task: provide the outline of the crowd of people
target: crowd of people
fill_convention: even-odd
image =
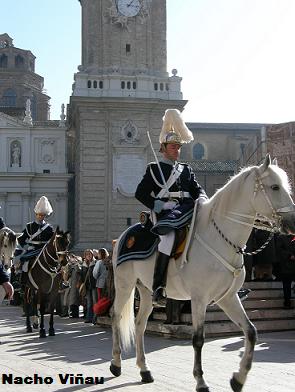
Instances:
[[[107,314],[110,308],[114,298],[113,272],[110,254],[104,247],[99,249],[86,249],[82,257],[72,254],[69,257],[69,262],[63,271],[63,286],[60,291],[59,302],[57,305],[59,314],[64,317],[76,318],[80,318],[79,310],[83,307],[83,317],[85,323],[89,323],[96,324],[98,316]]]

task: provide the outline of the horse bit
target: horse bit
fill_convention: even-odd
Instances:
[[[250,215],[237,213],[238,212],[229,211],[229,214],[238,216],[244,218],[250,218],[251,220],[255,219],[252,224],[247,223],[240,220],[225,216],[225,218],[236,223],[263,230],[270,232],[269,236],[263,244],[259,248],[254,251],[250,252],[245,252],[246,246],[241,247],[236,245],[231,242],[223,233],[216,223],[214,219],[211,220],[215,228],[224,240],[235,249],[239,254],[251,256],[260,253],[264,249],[265,249],[274,236],[275,233],[280,231],[281,223],[281,216],[278,215],[278,213],[290,212],[295,209],[292,207],[283,207],[276,210],[274,208],[261,179],[269,174],[265,174],[260,176],[256,175],[255,183],[254,187],[253,200],[254,200],[260,189],[262,192],[272,212],[272,219],[258,213],[254,216]]]

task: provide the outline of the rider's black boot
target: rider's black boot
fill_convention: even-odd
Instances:
[[[28,272],[26,272],[22,271],[21,274],[21,283],[24,287],[28,281]]]
[[[154,306],[162,307],[166,307],[166,294],[165,290],[167,277],[167,272],[170,256],[159,252],[155,265],[153,280],[153,287],[152,285],[153,293],[152,300]]]

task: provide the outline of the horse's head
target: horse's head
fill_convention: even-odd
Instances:
[[[57,256],[59,264],[62,266],[66,265],[68,262],[68,256],[67,258],[68,252],[68,248],[70,244],[70,235],[68,231],[64,232],[57,227],[53,236],[53,242]]]
[[[285,171],[277,166],[276,159],[272,162],[270,157],[268,154],[264,161],[255,172],[255,182],[253,200],[253,205],[257,214],[261,215],[261,222],[265,218],[267,218],[269,222],[273,222],[275,226],[277,226],[283,234],[295,234],[295,206],[291,197],[289,180]]]
[[[10,268],[11,266],[11,262],[16,247],[16,243],[17,237],[14,231],[13,231],[7,227],[5,227],[0,230],[0,261],[2,262],[6,269]]]

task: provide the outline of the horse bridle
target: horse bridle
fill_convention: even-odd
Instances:
[[[269,243],[272,239],[275,233],[280,231],[281,225],[281,216],[277,214],[280,213],[290,212],[294,211],[294,207],[284,207],[275,209],[266,191],[261,178],[267,177],[269,175],[265,173],[261,175],[256,174],[252,202],[252,204],[259,191],[262,192],[272,212],[272,217],[270,218],[258,213],[255,214],[255,216],[251,215],[238,213],[233,211],[229,211],[228,213],[234,216],[251,219],[252,223],[248,223],[241,220],[233,218],[229,216],[225,216],[225,218],[233,222],[250,227],[255,228],[262,230],[269,231],[270,233],[267,239],[259,248],[254,251],[250,252],[245,252],[246,246],[241,247],[236,245],[230,240],[226,237],[218,226],[213,218],[212,219],[213,225],[218,232],[225,241],[235,249],[237,253],[244,255],[254,255],[262,251]]]
[[[54,279],[56,276],[60,271],[62,267],[58,257],[55,259],[52,255],[47,248],[47,243],[46,243],[43,248],[42,250],[36,259],[32,267],[32,268],[38,263],[41,269],[51,277],[51,282],[50,289],[48,290],[48,294],[51,290],[53,285]],[[55,234],[55,239],[54,237],[53,243],[54,249],[57,256],[62,255],[68,255],[68,251],[67,250],[63,251],[59,251],[57,247],[56,240],[59,234]],[[39,288],[29,271],[29,277],[30,281],[37,290]],[[48,261],[47,257],[48,255],[50,259],[56,263],[56,267],[52,267]],[[43,260],[46,264],[49,269],[49,270],[43,265],[40,259],[40,257],[43,253]]]

